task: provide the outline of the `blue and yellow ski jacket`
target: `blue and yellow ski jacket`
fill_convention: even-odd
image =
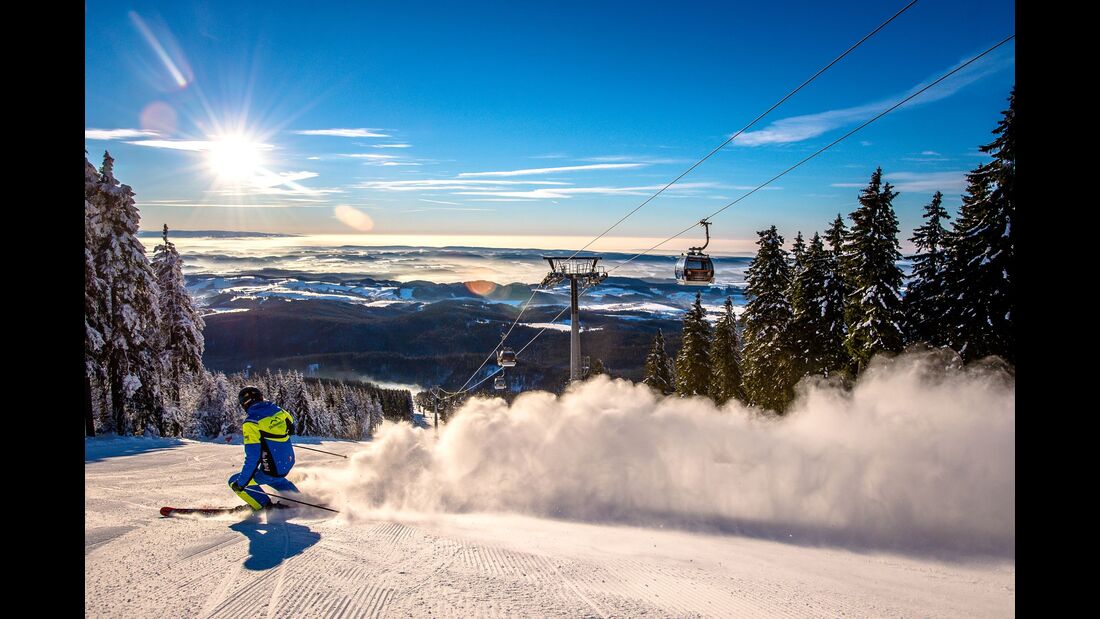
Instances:
[[[284,477],[291,469],[295,461],[294,450],[289,438],[293,430],[293,418],[288,412],[271,402],[264,401],[253,404],[248,410],[246,419],[242,425],[242,433],[245,450],[245,461],[237,482],[243,487],[249,484],[258,469],[273,477]]]

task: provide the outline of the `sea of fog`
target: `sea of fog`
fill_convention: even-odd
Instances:
[[[302,236],[219,238],[213,237],[184,237],[171,239],[183,257],[187,274],[235,275],[260,269],[281,270],[303,274],[342,274],[405,282],[417,280],[445,283],[485,280],[500,283],[540,281],[549,269],[544,255],[570,255],[584,243],[556,248],[548,243],[544,247],[524,248],[468,246],[462,241],[487,242],[485,238],[444,237],[447,246],[376,244],[396,240],[415,242],[416,238],[382,239],[366,236],[308,235]],[[640,246],[633,250],[587,252],[583,255],[603,255],[602,264],[617,277],[673,279],[673,268],[679,253],[648,254],[627,262],[632,257],[648,248]],[[721,284],[742,282],[751,256],[737,255],[716,261],[716,281]],[[160,238],[149,236],[142,238],[150,254]],[[426,242],[438,242],[438,237],[427,237]]]
[[[306,275],[342,275],[403,282],[423,280],[439,283],[449,283],[485,280],[503,284],[512,282],[537,283],[548,271],[545,255],[570,255],[585,242],[566,238],[518,239],[503,237],[423,237],[420,244],[416,237],[392,237],[321,235],[244,237],[201,237],[179,236],[171,238],[184,259],[185,273],[229,276],[261,270]],[[676,252],[658,251],[629,260],[653,245],[647,239],[613,239],[605,244],[616,249],[604,251],[598,246],[584,253],[603,256],[601,263],[613,276],[673,281],[673,268],[682,247],[672,247]],[[752,255],[716,252],[711,253],[715,259],[716,285],[742,284]],[[151,254],[160,237],[143,235],[142,239]],[[523,248],[495,246],[509,242],[523,241],[531,244]],[[906,261],[901,265],[908,270]]]

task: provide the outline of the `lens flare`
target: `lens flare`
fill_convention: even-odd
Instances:
[[[481,280],[465,282],[465,286],[470,292],[479,296],[485,296],[493,292],[497,288],[497,284],[489,281]]]
[[[372,230],[374,226],[372,219],[365,213],[353,207],[346,205],[338,205],[334,210],[335,217],[344,224],[352,228],[361,232],[368,232]]]
[[[174,135],[177,129],[177,114],[173,107],[161,101],[154,101],[143,108],[140,117],[140,124],[142,130],[155,132],[161,135]]]

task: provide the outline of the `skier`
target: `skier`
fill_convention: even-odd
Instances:
[[[245,460],[241,472],[229,478],[229,486],[238,496],[256,511],[282,505],[272,503],[271,498],[262,492],[253,491],[252,486],[259,490],[259,483],[279,490],[299,492],[293,483],[285,478],[295,463],[294,449],[289,439],[294,430],[293,418],[288,412],[271,402],[264,400],[261,392],[257,387],[247,386],[240,391],[238,399],[247,416],[242,425],[242,433],[245,450]]]

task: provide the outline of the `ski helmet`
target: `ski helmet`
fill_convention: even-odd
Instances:
[[[264,400],[261,392],[256,386],[245,386],[239,393],[238,400],[243,409],[247,412],[251,405]]]

